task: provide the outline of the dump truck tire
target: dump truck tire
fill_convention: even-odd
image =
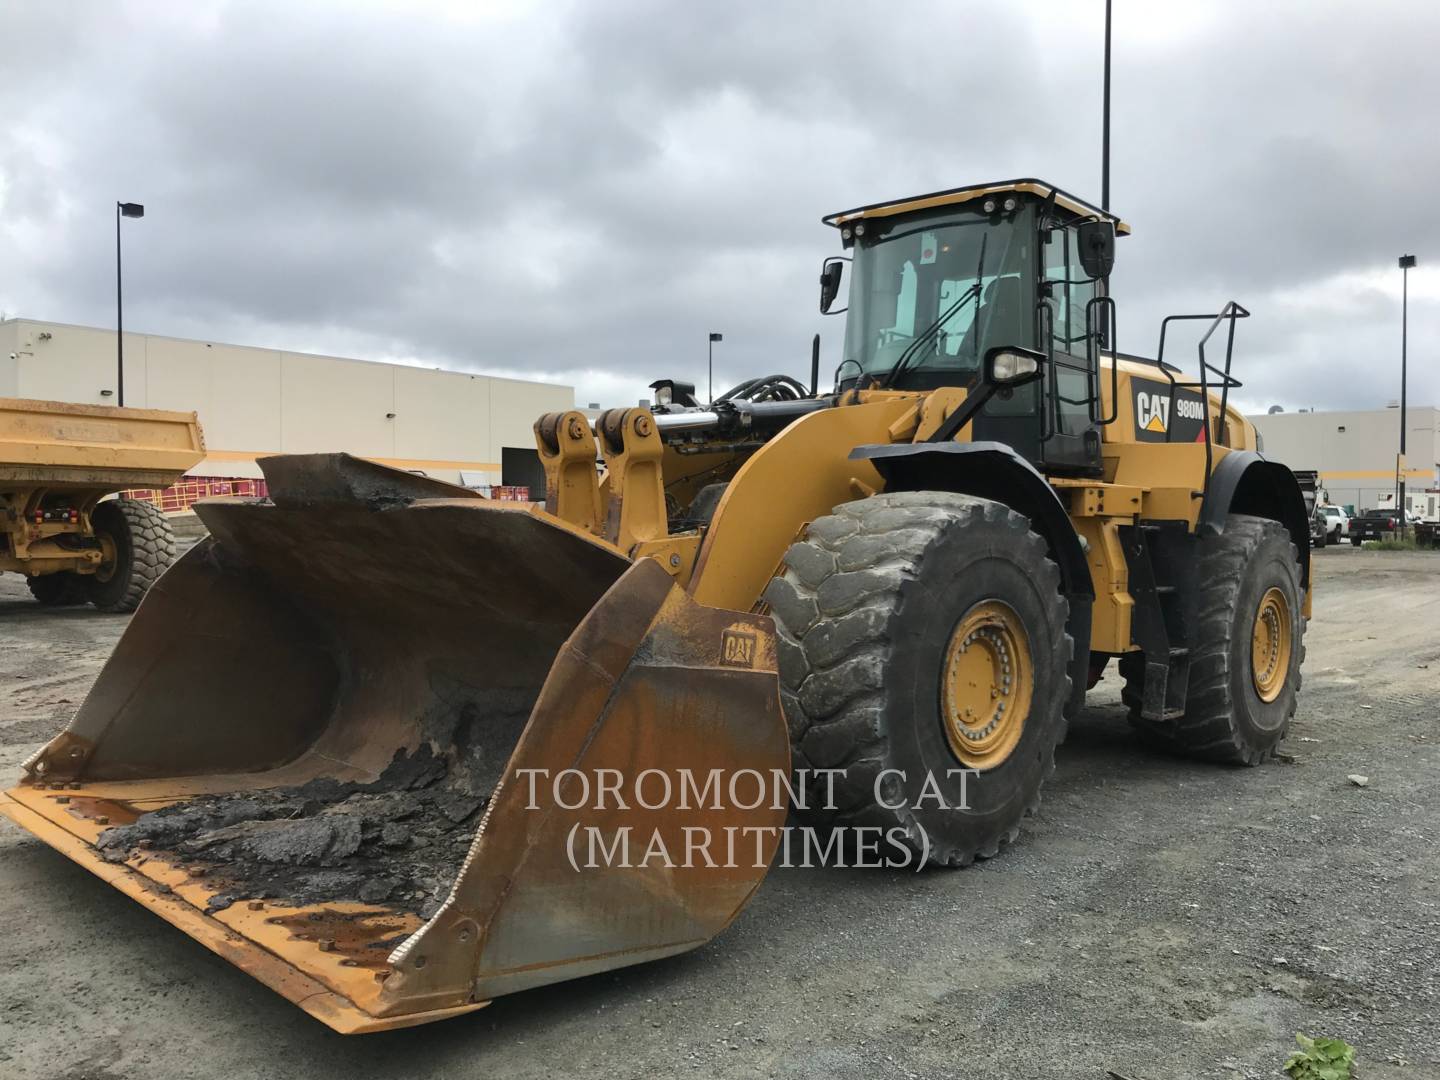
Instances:
[[[137,500],[119,499],[99,503],[92,514],[92,525],[97,535],[108,537],[116,553],[114,567],[103,568],[88,583],[88,599],[100,611],[115,613],[134,611],[149,589],[175,558],[175,541],[170,525],[158,509],[149,503]]]
[[[886,844],[900,844],[932,863],[954,866],[993,856],[1017,835],[1022,818],[1034,809],[1065,731],[1072,639],[1066,631],[1068,611],[1058,568],[1027,518],[994,501],[954,493],[905,491],[847,503],[813,522],[765,593],[776,623],[781,689],[796,770],[834,769],[832,802],[816,773],[808,774],[802,817],[820,825],[881,827]],[[1015,679],[973,699],[985,708],[1004,699],[1016,720],[984,735],[960,722],[953,686],[957,662],[990,664],[998,681],[1004,656],[1015,664]],[[1003,747],[977,771],[954,747],[958,744],[969,754],[999,731]],[[992,616],[997,622],[974,631],[985,638],[972,658],[961,629]],[[930,776],[947,808],[920,794]]]
[[[85,579],[70,570],[27,578],[27,583],[33,597],[41,606],[54,607],[74,606],[84,604],[87,600]]]
[[[1255,766],[1270,757],[1285,734],[1295,712],[1304,656],[1302,601],[1298,555],[1283,524],[1249,515],[1231,514],[1221,535],[1201,540],[1195,572],[1199,584],[1196,631],[1192,647],[1185,716],[1165,724],[1140,717],[1144,677],[1144,660],[1140,653],[1125,654],[1119,665],[1126,684],[1121,695],[1130,709],[1130,722],[1153,744],[1200,759]]]

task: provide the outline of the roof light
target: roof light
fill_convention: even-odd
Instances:
[[[842,240],[847,241],[852,240],[852,230],[848,228],[842,230]]]
[[[1013,195],[1008,197],[1004,201],[1004,210],[1007,212],[1012,212],[1018,207],[1018,201]]]
[[[998,205],[994,198],[988,198],[982,203],[983,211],[987,214],[991,214],[995,213]]]
[[[866,224],[862,221],[855,226],[854,231],[856,236],[863,236],[866,231]]]

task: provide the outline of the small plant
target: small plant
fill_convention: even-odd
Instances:
[[[1368,540],[1363,542],[1362,546],[1364,550],[1390,551],[1410,551],[1417,550],[1417,545],[1414,538],[1408,536],[1403,538],[1375,540]]]
[[[1296,1039],[1301,1049],[1291,1054],[1284,1064],[1284,1072],[1294,1080],[1352,1080],[1351,1068],[1355,1058],[1355,1049],[1341,1039],[1323,1038],[1311,1039],[1297,1032]]]

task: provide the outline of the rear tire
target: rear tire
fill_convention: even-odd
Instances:
[[[175,558],[175,540],[169,523],[153,504],[137,500],[118,499],[99,503],[91,515],[92,525],[97,536],[108,540],[115,553],[113,562],[105,563],[88,582],[88,599],[99,610],[112,613],[133,612],[149,589]]]
[[[881,850],[898,843],[936,864],[962,865],[994,855],[1017,835],[1022,818],[1036,807],[1043,780],[1053,771],[1055,746],[1064,739],[1072,640],[1066,629],[1068,611],[1058,568],[1026,517],[990,500],[943,492],[902,492],[847,503],[813,522],[765,593],[776,622],[782,695],[797,769],[836,769],[833,805],[825,806],[825,785],[811,776],[802,816],[819,824],[881,828]],[[956,674],[964,664],[987,676],[976,684]],[[930,776],[947,807],[921,792]],[[1008,719],[992,702],[1014,706]]]
[[[1276,521],[1231,513],[1221,536],[1200,540],[1195,572],[1198,583],[1197,625],[1190,653],[1190,673],[1185,716],[1164,724],[1140,716],[1145,662],[1139,652],[1123,655],[1119,668],[1126,681],[1121,695],[1130,709],[1130,720],[1148,740],[1172,750],[1206,760],[1254,765],[1268,758],[1285,735],[1296,708],[1304,650],[1300,565],[1288,531]]]
[[[35,600],[44,607],[64,607],[84,604],[87,599],[85,578],[69,570],[27,578],[27,584]]]

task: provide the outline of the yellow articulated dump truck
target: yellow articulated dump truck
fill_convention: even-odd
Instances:
[[[1256,765],[1273,752],[1294,714],[1309,602],[1308,519],[1292,474],[1259,453],[1255,431],[1229,402],[1238,304],[1166,320],[1153,360],[1120,353],[1108,280],[1122,221],[1040,180],[1011,180],[860,207],[827,217],[841,250],[821,271],[821,310],[833,310],[848,276],[847,330],[832,387],[763,374],[708,402],[676,380],[657,381],[654,407],[543,415],[534,428],[547,479],[544,505],[503,503],[338,454],[265,458],[270,498],[213,500],[197,507],[211,534],[158,581],[70,726],[33,756],[0,807],[16,822],[341,1032],[363,1032],[423,1023],[477,1009],[496,996],[689,950],[716,936],[744,907],[779,850],[794,858],[789,804],[827,853],[884,849],[898,866],[959,866],[1000,853],[1036,804],[1069,719],[1113,660],[1138,733],[1174,751],[1210,761]],[[1184,335],[1189,371],[1171,361]]]
[[[168,487],[204,457],[203,439],[195,413],[97,406],[0,397],[0,570],[24,574],[35,600],[50,607],[90,603],[105,612],[131,612],[174,559],[175,545],[170,525],[154,505],[138,500],[105,498],[123,489]]]

